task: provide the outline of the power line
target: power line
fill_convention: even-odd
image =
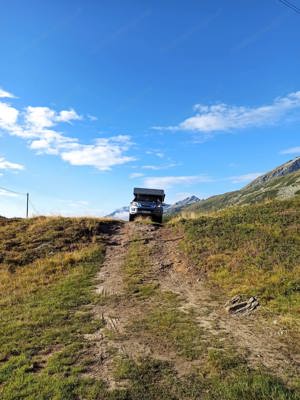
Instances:
[[[297,13],[300,14],[300,8],[295,5],[287,0],[277,0],[281,3],[287,7],[291,9]]]
[[[32,209],[37,215],[41,215],[42,214],[33,203],[29,197],[29,193],[18,192],[10,189],[5,188],[1,186],[0,185],[0,190],[2,190],[6,192],[18,195],[26,196],[26,216],[28,219],[29,213],[29,204]]]
[[[29,202],[29,203],[34,212],[38,215],[41,215],[41,211],[40,213],[39,211],[34,205],[30,199]]]
[[[15,194],[22,195],[26,196],[27,195],[26,193],[14,191],[10,189],[5,188],[0,186],[0,190],[3,190],[7,192]]]
[[[10,189],[5,188],[0,186],[0,190],[5,191],[5,192],[14,194],[19,195],[26,196],[26,218],[28,218],[29,214],[29,193],[18,192]]]

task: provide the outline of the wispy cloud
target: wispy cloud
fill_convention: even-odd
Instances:
[[[159,158],[164,158],[165,156],[164,152],[163,152],[159,150],[148,150],[147,149],[146,154],[153,155],[154,155]]]
[[[6,170],[19,171],[24,169],[24,166],[20,164],[8,161],[4,157],[0,157],[0,170]]]
[[[90,121],[97,121],[98,119],[96,116],[89,114],[87,116]]]
[[[1,87],[0,90],[0,98],[16,98],[16,96],[9,92],[4,90]]]
[[[220,182],[229,181],[232,183],[238,184],[247,183],[255,179],[259,176],[263,174],[262,172],[252,172],[246,174],[226,177],[224,178],[218,178],[214,179],[206,175],[179,176],[173,176],[151,177],[145,177],[143,182],[145,186],[155,188],[169,188],[178,186],[179,187],[185,187],[187,186],[201,183],[201,184],[213,182]]]
[[[244,183],[249,182],[255,179],[259,176],[263,174],[262,172],[251,172],[253,173],[248,173],[243,175],[235,176],[230,177],[225,180],[227,180],[231,181],[233,183]]]
[[[128,151],[132,144],[129,136],[123,135],[95,139],[91,144],[80,143],[78,139],[64,134],[58,129],[58,125],[65,123],[72,123],[84,119],[73,109],[57,111],[47,107],[36,107],[28,106],[23,110],[19,110],[9,104],[4,102],[0,102],[0,129],[11,135],[23,138],[27,143],[30,149],[34,150],[37,154],[48,154],[60,156],[62,160],[77,166],[92,166],[103,171],[111,169],[113,166],[123,164],[134,160],[134,158],[125,154]]]
[[[294,110],[300,109],[300,91],[288,94],[287,96],[275,98],[271,104],[256,107],[238,106],[222,103],[211,105],[196,104],[194,107],[195,115],[186,119],[177,125],[164,127],[160,126],[153,127],[154,129],[176,131],[186,131],[197,132],[205,134],[210,134],[215,132],[228,131],[239,129],[275,124],[281,120]]]
[[[156,171],[154,170],[162,170],[172,168],[179,165],[176,163],[168,163],[170,164],[156,165],[143,165],[141,168],[143,169]]]
[[[194,184],[198,183],[211,182],[212,180],[211,178],[205,175],[200,175],[196,176],[174,176],[152,177],[148,177],[144,179],[144,185],[148,187],[157,188],[168,188],[179,185],[184,185],[185,186]]]
[[[131,173],[129,176],[130,179],[134,179],[143,177],[145,175],[142,173]]]
[[[280,153],[281,154],[300,154],[300,146],[295,146],[297,147],[293,147],[286,149],[282,150]]]
[[[18,197],[18,194],[11,192],[1,189],[0,190],[0,197]]]
[[[93,204],[86,200],[62,199],[57,198],[53,198],[52,201],[54,205],[52,210],[46,214],[54,215],[75,216],[101,216],[104,214],[104,210],[100,208],[92,206]]]

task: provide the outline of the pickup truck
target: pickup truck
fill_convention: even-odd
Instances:
[[[138,216],[147,216],[151,217],[152,221],[155,222],[162,223],[163,212],[163,208],[165,196],[164,190],[156,189],[138,188],[134,188],[133,194],[135,199],[130,203],[129,212],[129,221],[133,221]]]

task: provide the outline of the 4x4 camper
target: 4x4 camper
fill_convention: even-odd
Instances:
[[[140,215],[145,216],[150,216],[154,222],[162,223],[163,213],[163,204],[165,197],[164,190],[155,189],[139,188],[134,188],[134,200],[130,203],[129,214],[129,221],[134,221],[135,217]]]

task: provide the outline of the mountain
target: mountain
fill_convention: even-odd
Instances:
[[[197,196],[193,195],[191,196],[186,198],[166,207],[164,211],[165,211],[165,214],[169,215],[171,214],[180,212],[182,209],[198,202],[201,201]]]
[[[196,196],[192,195],[192,196],[186,198],[173,204],[168,204],[164,205],[164,213],[167,215],[180,212],[183,208],[187,207],[195,203],[200,201],[200,199]],[[116,219],[128,220],[129,206],[125,206],[118,209],[117,209],[105,217]]]
[[[229,206],[250,204],[276,198],[283,199],[291,198],[295,195],[300,193],[300,156],[277,167],[271,171],[258,177],[246,186],[240,190],[210,197],[210,198],[203,200],[194,195],[186,198],[170,205],[168,204],[164,206],[164,211],[165,215],[169,215],[176,214],[182,211],[192,211],[209,212],[225,208]],[[124,206],[114,211],[106,216],[115,219],[119,219],[128,220],[129,206]]]
[[[114,211],[105,217],[116,219],[127,220],[128,220],[129,206],[126,206],[119,208]]]
[[[209,212],[225,208],[229,206],[251,204],[267,200],[276,199],[286,199],[294,197],[296,194],[300,194],[300,156],[277,167],[271,171],[260,176],[240,190],[210,197],[210,198],[200,201],[190,206],[184,208],[185,211],[190,211]]]
[[[269,172],[265,174],[260,176],[250,183],[248,186],[253,186],[265,184],[269,182],[275,178],[285,176],[292,173],[297,172],[300,168],[300,157],[298,157],[293,160],[291,160],[283,164]]]

